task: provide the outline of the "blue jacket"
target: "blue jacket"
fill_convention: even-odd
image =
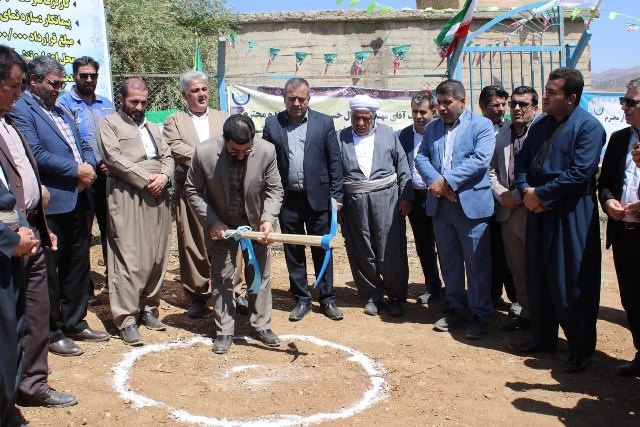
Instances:
[[[492,122],[486,118],[465,110],[460,117],[454,145],[451,170],[446,173],[442,174],[444,151],[445,123],[440,119],[434,120],[427,125],[415,162],[417,171],[423,178],[428,187],[442,176],[457,195],[464,213],[469,219],[477,219],[489,217],[494,214],[494,202],[489,179],[489,166],[495,147],[495,136]],[[435,215],[439,199],[429,193],[426,202],[426,211],[429,216]]]
[[[46,211],[47,215],[66,213],[76,208],[78,194],[77,181],[77,173],[78,165],[74,158],[72,151],[56,124],[49,118],[40,105],[29,92],[25,92],[10,114],[28,142],[37,164],[42,183],[47,187],[51,195],[51,200]],[[83,141],[72,117],[64,112],[63,117],[72,130],[77,148],[83,161],[89,163],[95,170],[96,162],[93,151],[87,142]]]

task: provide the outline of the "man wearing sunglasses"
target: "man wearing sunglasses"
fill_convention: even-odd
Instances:
[[[638,150],[640,134],[640,78],[635,78],[628,84],[625,96],[620,98],[621,107],[624,113],[626,122],[629,126],[612,134],[603,161],[602,168],[598,183],[599,198],[603,209],[608,216],[606,239],[606,248],[612,247],[622,304],[625,309],[636,352],[634,359],[615,368],[615,374],[629,377],[640,376],[640,291],[637,280],[637,266],[640,261],[640,217],[638,209],[639,202],[640,170],[632,157],[633,152]]]
[[[85,56],[75,59],[72,65],[73,72],[74,86],[59,97],[58,101],[63,107],[67,108],[73,117],[80,132],[81,138],[90,145],[97,162],[97,178],[86,191],[90,209],[86,210],[90,235],[95,214],[99,227],[103,258],[106,265],[106,217],[107,213],[106,198],[106,176],[107,170],[97,147],[96,138],[96,129],[98,121],[103,117],[115,112],[112,102],[108,99],[95,93],[97,87],[99,64],[92,57]],[[94,284],[91,280],[89,305],[97,303],[97,299],[94,295]]]
[[[525,269],[525,240],[527,211],[524,207],[519,192],[515,187],[514,176],[514,167],[515,157],[520,150],[538,110],[538,95],[534,88],[527,86],[520,86],[513,90],[509,104],[511,122],[504,132],[499,132],[496,136],[496,147],[490,166],[490,178],[491,187],[496,203],[495,225],[500,227],[507,265],[512,275],[516,293],[521,309],[515,320],[502,329],[509,331],[523,330],[530,328],[530,319],[527,299]]]
[[[601,254],[598,206],[595,192],[596,178],[600,153],[606,139],[604,128],[593,116],[579,106],[584,84],[583,74],[575,69],[562,67],[554,70],[549,75],[542,100],[545,116],[533,124],[523,145],[515,160],[515,184],[528,211],[526,239],[526,278],[533,337],[527,342],[509,344],[510,349],[519,354],[542,353],[553,353],[557,351],[559,326],[563,329],[568,342],[569,356],[563,368],[566,373],[575,373],[585,370],[595,349],[597,338],[596,328],[601,282]]]
[[[89,293],[89,237],[86,213],[88,206],[85,189],[91,186],[96,177],[95,169],[96,163],[93,151],[87,142],[82,139],[72,117],[55,102],[65,86],[65,74],[62,65],[53,59],[45,56],[35,57],[29,64],[27,71],[27,89],[10,114],[28,142],[36,162],[42,183],[47,187],[51,196],[45,215],[50,229],[58,238],[58,251],[46,251],[47,276],[50,301],[49,340],[49,352],[64,356],[77,356],[84,352],[74,341],[105,341],[110,338],[106,332],[93,330],[85,320]]]

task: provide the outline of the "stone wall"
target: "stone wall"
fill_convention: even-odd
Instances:
[[[441,11],[431,12],[419,11],[393,11],[383,14],[367,14],[363,11],[350,10],[297,13],[244,14],[240,16],[241,27],[235,49],[226,52],[226,84],[237,84],[283,86],[286,80],[295,75],[295,51],[303,51],[308,53],[297,75],[308,79],[312,86],[352,85],[362,87],[386,89],[433,89],[444,77],[446,65],[437,66],[440,60],[433,40],[453,14]],[[582,22],[565,20],[565,43],[575,44],[584,30]],[[396,76],[393,75],[393,58],[391,47],[410,43],[411,47]],[[362,75],[353,76],[354,52],[368,50],[373,52],[364,63]],[[503,64],[504,73],[517,76],[513,86],[519,85],[518,76],[528,74],[529,67],[525,65],[523,73],[518,60],[513,63]],[[494,18],[499,12],[482,12],[477,12],[472,27],[472,31]],[[589,52],[587,48],[578,67],[585,74],[586,82],[590,83]],[[324,75],[324,53],[337,53],[337,59]],[[267,72],[268,47],[280,48],[280,52]],[[247,41],[257,42],[258,47],[251,52],[247,52]],[[494,69],[493,81],[485,80],[485,84],[494,83],[499,76],[499,71]],[[489,57],[481,63],[485,70],[489,65]],[[496,40],[503,36],[496,34]],[[513,89],[505,84],[507,90]],[[544,37],[556,37],[552,34]]]

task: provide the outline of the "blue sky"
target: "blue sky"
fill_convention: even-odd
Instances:
[[[611,68],[629,68],[640,64],[640,55],[637,50],[640,45],[640,31],[634,32],[627,32],[625,22],[640,24],[639,22],[620,15],[614,20],[608,19],[609,12],[613,11],[636,18],[640,18],[640,0],[602,0],[600,5],[601,17],[592,23],[591,28],[593,35],[591,40],[592,70],[598,73]],[[268,0],[264,1],[248,0],[228,0],[227,4],[236,12],[242,13],[249,12],[300,11],[319,10],[348,9],[349,0],[344,0],[341,4],[337,4],[335,0]],[[398,9],[405,7],[415,8],[415,0],[380,0],[377,2]],[[370,0],[360,0],[357,7],[363,9],[370,5]]]

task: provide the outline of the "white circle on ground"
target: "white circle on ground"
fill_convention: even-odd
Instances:
[[[212,339],[201,337],[196,337],[186,340],[180,340],[164,343],[153,344],[131,350],[124,357],[112,370],[114,374],[112,382],[116,391],[122,399],[130,401],[133,408],[138,408],[155,406],[165,407],[171,416],[181,422],[196,424],[227,427],[238,426],[268,426],[279,427],[315,424],[327,421],[347,418],[363,411],[377,403],[387,398],[389,385],[385,378],[385,371],[382,365],[360,352],[343,345],[310,336],[300,335],[285,335],[279,337],[284,341],[305,341],[319,346],[332,348],[346,353],[348,361],[359,364],[365,372],[370,382],[369,386],[358,401],[335,412],[326,412],[304,416],[293,414],[283,414],[244,419],[233,419],[209,417],[192,414],[184,410],[175,408],[166,403],[158,401],[143,395],[131,389],[129,382],[132,370],[137,360],[147,354],[165,351],[171,349],[188,347],[198,344],[212,344]],[[254,369],[256,365],[243,365],[232,369],[232,371],[244,371]],[[254,339],[248,336],[242,336],[233,338]]]

